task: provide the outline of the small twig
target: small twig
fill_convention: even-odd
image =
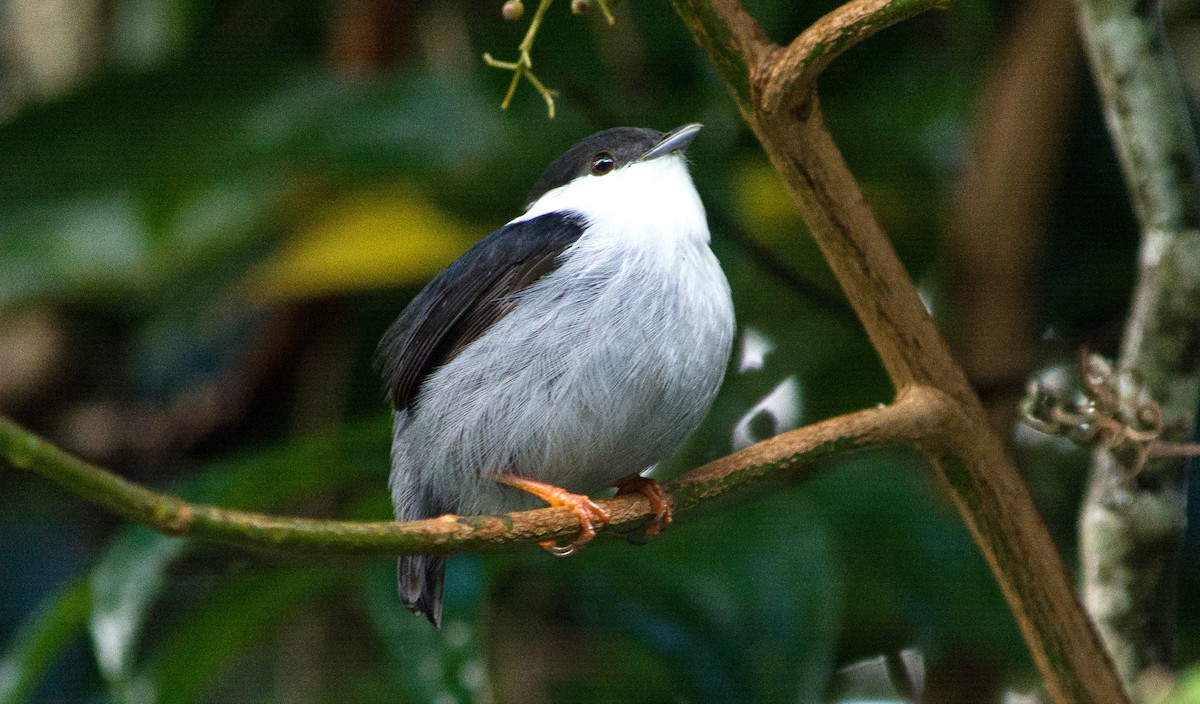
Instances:
[[[1185,458],[1200,457],[1200,443],[1182,443],[1160,442],[1151,442],[1147,449],[1147,459],[1175,458]]]
[[[488,66],[513,71],[513,76],[505,96],[501,104],[501,109],[508,109],[521,78],[524,76],[543,98],[547,104],[549,118],[553,119],[555,115],[554,97],[558,92],[548,88],[533,74],[531,54],[533,44],[547,10],[553,0],[540,0],[529,27],[522,41],[518,47],[518,59],[514,62],[506,62],[495,59],[488,53],[483,53],[483,59]]]
[[[931,9],[946,9],[952,0],[852,0],[817,20],[776,55],[766,73],[760,104],[762,112],[770,114],[784,107],[785,101],[801,99],[811,92],[817,78],[832,61],[850,48],[891,25]]]
[[[607,23],[611,26],[615,24],[616,20],[608,5],[607,0],[597,0],[597,3]]]
[[[596,0],[600,10],[606,21],[610,26],[615,24],[615,17],[608,6],[607,0]],[[572,0],[571,5],[571,10],[573,14],[579,15],[586,11],[591,5],[591,0]]]
[[[1136,476],[1152,456],[1186,456],[1181,454],[1165,455],[1152,455],[1151,448],[1156,447],[1163,451],[1160,439],[1164,432],[1165,424],[1161,406],[1149,398],[1148,391],[1135,374],[1116,369],[1101,356],[1088,353],[1085,348],[1080,354],[1078,373],[1082,387],[1075,396],[1035,381],[1030,382],[1020,407],[1022,421],[1039,432],[1065,437],[1078,445],[1103,448],[1122,458],[1127,477]]]

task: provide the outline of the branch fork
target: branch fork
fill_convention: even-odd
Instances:
[[[912,388],[934,389],[953,405],[957,428],[934,443],[916,443],[977,542],[1020,627],[1052,700],[1061,704],[1086,702],[1120,704],[1128,701],[1093,625],[1085,614],[1053,542],[1001,440],[991,431],[982,405],[940,335],[824,123],[815,88],[818,77],[834,58],[864,39],[902,19],[946,5],[945,0],[854,0],[823,17],[785,48],[772,43],[737,0],[672,0],[676,10],[726,81],[740,111],[783,180],[864,327],[901,399]]]
[[[539,93],[547,104],[548,114],[551,119],[555,116],[555,107],[554,98],[559,92],[546,87],[533,73],[531,51],[545,14],[553,0],[540,0],[528,29],[518,48],[518,59],[514,62],[506,62],[495,59],[488,53],[483,53],[483,60],[489,66],[514,72],[505,96],[501,104],[501,109],[508,109],[520,81],[523,76]]]

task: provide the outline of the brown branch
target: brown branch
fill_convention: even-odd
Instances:
[[[944,390],[965,405],[973,396],[959,367],[955,364],[887,238],[864,199],[841,154],[828,131],[814,96],[797,110],[781,115],[763,115],[759,136],[770,159],[784,179],[830,265],[848,297],[897,389],[920,383]]]
[[[761,69],[780,48],[772,42],[758,24],[738,2],[712,2],[708,0],[671,0],[681,19],[727,84],[744,119],[751,124],[757,117],[752,109],[752,82],[759,74]]]
[[[903,20],[932,9],[946,9],[952,0],[854,0],[821,17],[777,54],[766,69],[766,77],[759,101],[760,111],[767,113],[776,113],[783,109],[785,101],[806,95],[815,88],[816,79],[834,59],[855,45],[884,29]]]
[[[1179,458],[1185,458],[1200,457],[1200,443],[1185,443],[1155,442],[1150,444],[1147,450],[1148,459]]]
[[[496,516],[463,517],[449,515],[431,519],[400,523],[391,521],[359,522],[282,517],[187,502],[175,496],[157,493],[69,454],[0,416],[0,455],[15,467],[43,476],[82,498],[122,516],[165,533],[246,546],[307,553],[365,554],[416,554],[479,551],[572,536],[579,529],[576,514],[569,509],[543,509]],[[917,442],[947,423],[947,405],[938,393],[915,389],[892,405],[864,410],[786,433],[686,473],[665,485],[675,514],[686,514],[714,500],[763,486],[770,481],[799,481],[810,475],[814,463],[872,447]],[[608,530],[619,534],[643,528],[654,512],[644,496],[633,494],[600,501],[612,517]]]
[[[975,538],[1012,609],[1056,702],[1121,702],[1124,696],[1095,634],[1079,604],[1070,579],[1020,477],[1008,457],[1002,442],[990,431],[983,408],[951,356],[900,263],[865,202],[824,124],[814,98],[807,111],[761,121],[764,147],[784,178],[899,391],[914,385],[930,385],[956,400],[963,426],[927,456]]]
[[[910,12],[939,3],[897,2],[889,3],[853,2],[823,19],[834,44],[805,42],[771,56],[789,56],[787,65],[772,67],[746,61],[729,84],[738,106],[788,188],[873,343],[901,398],[914,386],[935,388],[955,405],[954,421],[918,444],[976,540],[1010,606],[1053,700],[1062,703],[1127,701],[1096,634],[1081,607],[1067,573],[1025,487],[998,437],[989,429],[983,408],[948,350],[826,128],[812,84],[825,64],[820,55],[840,51],[868,33],[862,28],[887,26],[888,12]],[[731,56],[712,40],[731,31],[718,25],[722,16],[750,22],[736,0],[674,0],[675,7],[704,50],[708,51],[729,81]],[[742,83],[773,86],[771,103],[764,102],[765,90],[757,94],[738,89]],[[883,14],[876,24],[865,19],[861,13],[868,6]],[[740,36],[757,36],[753,29],[742,26],[735,31]]]

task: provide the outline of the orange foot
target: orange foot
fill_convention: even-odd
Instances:
[[[654,516],[646,531],[647,537],[654,537],[671,524],[673,520],[668,496],[659,483],[655,480],[635,474],[619,480],[615,485],[618,495],[622,494],[639,493],[646,497],[655,512]]]
[[[572,542],[566,545],[559,545],[552,541],[542,541],[539,545],[557,557],[568,557],[596,536],[595,524],[606,525],[610,519],[608,512],[603,509],[586,496],[571,493],[564,489],[512,473],[503,473],[495,477],[497,481],[532,494],[542,499],[554,507],[569,507],[575,511],[581,524],[580,532]]]

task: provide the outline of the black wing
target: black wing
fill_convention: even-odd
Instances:
[[[558,267],[560,254],[578,239],[584,228],[583,217],[572,214],[552,213],[502,227],[479,242],[434,279],[413,299],[387,331],[379,345],[377,363],[393,407],[398,410],[408,409],[425,378],[437,368],[445,364],[514,308],[514,295]]]

